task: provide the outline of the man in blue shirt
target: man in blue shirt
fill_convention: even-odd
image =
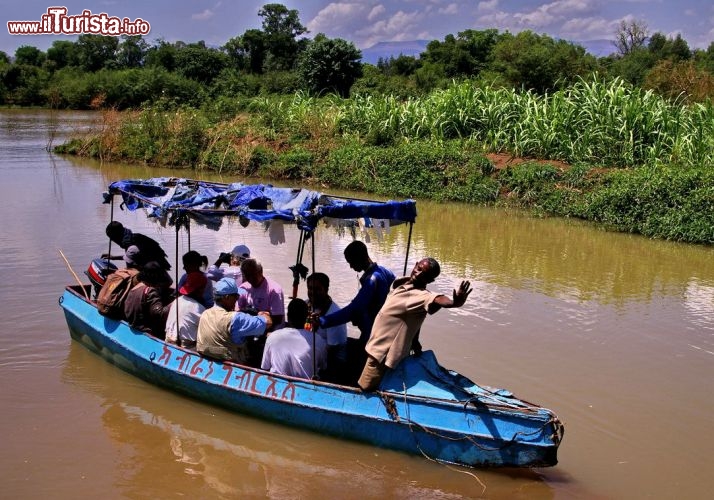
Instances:
[[[345,259],[352,269],[358,272],[364,272],[360,278],[361,289],[350,303],[339,310],[319,318],[319,328],[327,328],[346,323],[350,321],[360,329],[360,343],[362,347],[366,345],[371,333],[373,323],[378,313],[385,301],[395,277],[391,271],[373,261],[369,256],[366,245],[360,241],[353,241],[344,250]]]
[[[234,310],[239,294],[246,293],[237,287],[234,278],[223,278],[214,285],[214,294],[215,306],[204,311],[199,320],[197,338],[197,351],[206,356],[223,360],[231,360],[241,364],[247,364],[252,361],[248,343],[251,338],[261,336],[273,326],[269,313],[259,312],[257,316],[253,316]]]

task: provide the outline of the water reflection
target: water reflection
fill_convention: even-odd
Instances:
[[[162,391],[121,372],[73,342],[62,370],[62,381],[100,396],[102,409],[101,419],[108,435],[119,451],[120,461],[117,465],[116,488],[127,497],[160,497],[179,492],[186,496],[234,498],[472,498],[481,496],[485,485],[487,498],[552,498],[552,492],[539,473],[529,470],[474,471],[432,463],[420,457],[414,457],[295,430],[230,413]]]

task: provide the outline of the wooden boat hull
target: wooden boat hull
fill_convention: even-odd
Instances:
[[[510,467],[541,467],[555,465],[563,427],[552,412],[510,396],[503,396],[478,386],[461,375],[445,370],[438,365],[432,353],[426,352],[419,358],[409,358],[385,380],[381,391],[365,394],[355,388],[282,376],[228,362],[211,360],[133,329],[126,323],[101,316],[94,305],[79,292],[79,286],[66,288],[60,300],[72,338],[124,370],[154,384],[239,412],[339,437],[415,454],[422,454],[437,461],[475,467],[503,466]]]

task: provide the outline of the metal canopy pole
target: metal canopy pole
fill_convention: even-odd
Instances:
[[[110,209],[110,223],[113,222],[114,204],[114,196],[113,194],[111,198]],[[107,257],[106,261],[108,265],[109,264],[111,260],[111,253],[112,241],[110,237],[109,236],[109,241]]]
[[[413,222],[410,222],[407,247],[405,259],[403,276],[406,276],[410,249],[411,241],[412,238]]]

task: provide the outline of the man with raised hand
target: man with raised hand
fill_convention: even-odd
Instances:
[[[422,326],[427,314],[433,314],[442,308],[462,307],[472,290],[469,281],[462,281],[458,289],[453,290],[453,298],[427,290],[426,286],[440,275],[440,265],[435,259],[428,257],[417,262],[410,275],[395,280],[388,296],[374,323],[370,339],[366,346],[367,360],[358,382],[359,387],[364,391],[375,391],[387,370],[396,368],[401,361],[409,355],[413,341]]]

